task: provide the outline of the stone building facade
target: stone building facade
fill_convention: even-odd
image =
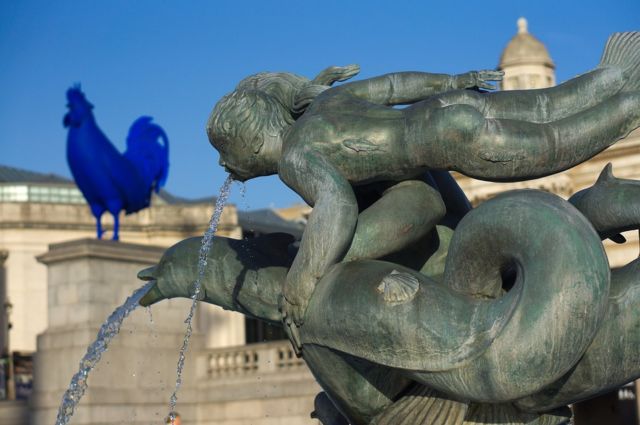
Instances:
[[[59,176],[36,173],[0,165],[0,249],[6,251],[7,257],[4,263],[6,302],[10,311],[5,310],[11,325],[8,337],[9,345],[5,350],[27,352],[36,351],[36,336],[47,328],[47,293],[46,266],[37,262],[36,257],[47,251],[50,244],[88,237],[95,237],[95,220],[74,183]],[[120,237],[123,242],[163,246],[167,247],[187,237],[202,235],[213,210],[213,199],[185,200],[164,192],[153,198],[153,206],[138,213],[122,217]],[[211,347],[244,343],[244,320],[228,313],[215,314],[202,312],[201,323],[204,328],[213,320],[220,320],[230,326],[228,333],[219,332],[210,338]],[[242,237],[242,230],[238,223],[238,215],[234,205],[228,205],[224,210],[219,227],[219,235],[236,238]],[[107,230],[105,237],[109,238],[112,221],[110,214],[104,214],[103,222]]]
[[[499,86],[501,90],[534,89],[551,87],[555,85],[555,66],[544,44],[528,32],[528,21],[522,17],[517,21],[518,31],[504,49],[497,68],[505,73],[502,81]]]

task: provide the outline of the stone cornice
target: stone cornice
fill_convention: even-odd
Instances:
[[[91,214],[89,208],[83,204],[62,204],[4,202],[0,204],[0,229],[28,229],[90,231],[95,230],[95,220]],[[206,230],[213,209],[213,205],[188,205],[164,206],[153,207],[131,215],[121,215],[120,228],[122,232],[129,232],[153,234],[158,233],[173,233],[179,237],[183,237],[195,234],[200,234]],[[229,205],[224,209],[219,226],[219,231],[231,233],[238,229],[237,214],[235,206]],[[113,226],[113,221],[108,213],[103,216],[104,230],[111,230]]]
[[[208,223],[203,222],[202,224],[184,225],[164,225],[160,224],[148,225],[120,225],[120,232],[127,232],[150,233],[156,234],[160,232],[173,232],[182,235],[188,235],[192,234],[197,235],[204,233],[208,227]],[[0,223],[0,229],[32,229],[55,230],[76,230],[95,231],[95,223],[80,223],[76,224],[70,223],[56,223],[41,221],[4,221]],[[218,227],[218,232],[231,232],[237,229],[238,225],[227,225],[220,223]],[[109,231],[113,229],[112,224],[103,224],[103,229]]]
[[[127,262],[153,264],[157,262],[166,248],[157,246],[145,245],[87,238],[49,245],[49,252],[36,257],[39,262],[48,265],[64,261],[74,260],[82,258],[91,258],[111,260]]]

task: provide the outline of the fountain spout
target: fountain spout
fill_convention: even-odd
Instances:
[[[278,299],[281,293],[281,287],[292,260],[288,247],[293,241],[293,236],[277,233],[246,240],[236,240],[219,237],[214,239],[209,255],[207,268],[203,277],[200,297],[203,301],[274,323],[279,324]],[[178,243],[167,250],[157,265],[140,271],[137,277],[142,280],[155,282],[140,301],[141,305],[148,306],[165,299],[180,297],[188,298],[192,296],[192,284],[197,276],[197,261],[202,238],[190,238]]]

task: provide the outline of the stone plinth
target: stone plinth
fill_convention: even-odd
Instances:
[[[29,415],[28,402],[23,400],[5,400],[0,402],[0,425],[27,425],[29,422]]]
[[[34,377],[34,392],[31,400],[33,425],[49,425],[54,423],[60,401],[88,345],[94,340],[100,326],[116,307],[120,305],[142,284],[136,277],[138,271],[157,262],[165,248],[90,239],[83,239],[49,246],[51,250],[37,259],[48,267],[48,329],[38,337]],[[178,351],[185,333],[184,320],[189,310],[190,300],[178,299],[164,302],[152,307],[153,323],[148,311],[140,307],[124,323],[119,334],[112,342],[97,368],[92,372],[88,380],[89,387],[72,420],[73,424],[161,423],[168,412],[168,400],[175,384]],[[184,378],[185,383],[178,396],[185,401],[178,406],[185,424],[192,423],[195,412],[193,403],[196,399],[193,388],[195,361],[187,361]],[[202,336],[195,332],[190,347],[192,352],[202,348]]]

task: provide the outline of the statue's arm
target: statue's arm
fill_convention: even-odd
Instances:
[[[351,185],[331,163],[317,151],[306,148],[304,152],[285,155],[280,165],[279,175],[285,183],[295,191],[310,205],[314,207],[308,221],[301,241],[299,250],[288,273],[283,290],[284,299],[283,312],[289,322],[293,320],[298,324],[302,323],[307,304],[318,280],[327,272],[329,268],[340,260],[349,247],[355,230],[358,214],[358,206]]]
[[[488,82],[501,80],[503,73],[498,71],[473,71],[459,75],[435,74],[420,72],[404,72],[392,73],[369,79],[344,84],[340,89],[346,91],[355,96],[377,104],[392,105],[411,104],[425,99],[435,94],[457,89],[478,88],[491,90],[496,88]]]

